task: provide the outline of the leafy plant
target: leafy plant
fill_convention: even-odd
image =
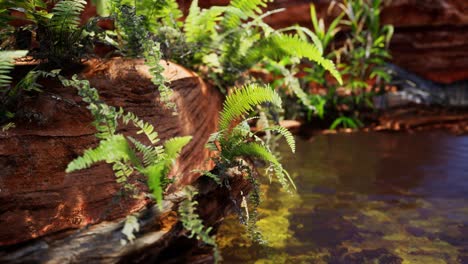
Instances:
[[[0,123],[3,123],[14,116],[14,113],[9,110],[11,95],[10,97],[11,92],[15,88],[11,85],[12,79],[10,74],[14,67],[13,62],[14,58],[22,57],[26,55],[28,51],[20,50],[15,51],[0,51],[0,100],[1,104],[0,109]]]
[[[363,125],[361,121],[359,119],[351,117],[343,116],[336,118],[335,120],[330,127],[330,129],[335,129],[339,126],[341,125],[342,127],[347,128],[355,129],[362,126]]]
[[[344,77],[344,85],[338,85],[327,78],[325,70],[314,62],[304,70],[307,74],[305,80],[319,84],[327,91],[327,95],[309,95],[309,99],[317,110],[316,114],[323,118],[325,112],[336,113],[340,116],[332,124],[333,129],[339,126],[350,127],[360,127],[362,123],[355,114],[362,108],[372,107],[371,96],[376,87],[380,88],[390,81],[390,77],[382,68],[385,60],[390,58],[388,47],[393,31],[392,25],[380,25],[380,15],[382,0],[365,0],[347,1],[342,3],[332,2],[329,11],[336,5],[342,10],[341,14],[333,20],[326,29],[323,19],[317,19],[315,7],[311,4],[311,18],[314,31],[306,34],[317,47],[322,47],[326,58],[335,60],[341,73]],[[346,38],[342,47],[336,47],[333,43],[335,37],[340,31]],[[372,87],[365,81],[375,79],[375,83]],[[341,25],[346,27],[349,31],[343,31]],[[309,110],[309,118],[311,117]]]
[[[277,93],[268,86],[260,86],[255,84],[251,84],[235,90],[228,95],[221,111],[219,121],[219,131],[211,135],[207,144],[208,149],[216,151],[217,155],[213,159],[215,163],[215,168],[210,172],[205,172],[206,175],[213,178],[218,178],[217,182],[223,186],[229,186],[229,172],[234,169],[245,175],[252,184],[254,188],[249,199],[253,207],[251,211],[247,207],[245,196],[242,205],[245,209],[245,216],[241,216],[249,227],[252,237],[261,240],[261,235],[255,230],[256,212],[256,208],[260,201],[260,195],[256,178],[248,166],[245,165],[244,159],[257,159],[268,163],[267,171],[271,174],[275,175],[281,185],[286,188],[295,186],[287,171],[283,169],[281,164],[278,159],[271,151],[265,142],[258,135],[258,133],[267,132],[275,132],[284,137],[293,152],[295,151],[295,142],[291,133],[285,128],[278,126],[272,126],[263,128],[256,132],[251,132],[248,122],[259,117],[245,118],[243,117],[253,110],[256,105],[264,103],[269,103],[275,107],[281,107],[281,99]]]
[[[132,113],[125,113],[123,109],[117,109],[102,102],[99,98],[97,90],[91,87],[88,81],[77,79],[75,75],[71,80],[59,77],[64,86],[71,86],[76,88],[79,94],[88,105],[88,107],[95,119],[93,123],[97,130],[96,136],[100,139],[99,145],[95,148],[86,150],[82,156],[77,158],[68,164],[66,171],[69,173],[74,171],[88,168],[98,162],[104,161],[113,165],[113,169],[119,183],[123,184],[127,190],[134,190],[134,186],[129,183],[130,178],[134,173],[138,173],[147,177],[147,183],[156,201],[160,206],[163,196],[163,190],[169,181],[167,175],[171,167],[173,162],[178,156],[181,150],[191,139],[191,137],[176,137],[168,140],[162,145],[156,145],[159,141],[158,135],[151,124],[145,122]],[[146,145],[140,141],[129,136],[125,136],[116,132],[119,119],[125,125],[130,123],[138,129],[138,134],[144,134],[151,145]]]
[[[192,186],[187,186],[183,189],[186,199],[181,202],[178,209],[180,219],[183,224],[184,228],[190,232],[189,238],[195,237],[200,240],[209,245],[214,247],[214,252],[215,262],[217,263],[221,258],[219,251],[217,247],[216,241],[215,237],[210,235],[211,227],[205,228],[203,223],[199,216],[196,212],[198,203],[195,198],[198,193],[196,189]]]
[[[133,5],[125,4],[130,1],[113,0],[109,9],[115,22],[115,35],[118,40],[112,40],[112,38],[104,38],[108,43],[116,46],[122,54],[128,57],[137,58],[144,57],[146,65],[150,68],[153,84],[158,88],[160,96],[160,100],[167,108],[172,109],[174,114],[176,114],[176,105],[171,100],[173,92],[167,85],[162,73],[165,69],[159,64],[162,57],[160,49],[160,45],[156,40],[154,35],[155,29],[155,19],[161,19],[162,14],[172,14],[173,10],[171,7],[175,2],[167,0],[163,3],[160,1],[135,1]]]
[[[342,56],[344,56],[343,73],[349,75],[349,81],[347,86],[354,90],[366,88],[367,84],[362,82],[370,78],[379,77],[377,81],[384,80],[389,81],[390,75],[380,68],[390,56],[388,49],[389,43],[393,34],[393,27],[390,25],[380,25],[380,16],[382,0],[365,0],[349,1],[347,0],[342,3],[338,4],[346,15],[346,19],[342,23],[350,27],[350,36],[347,38]]]
[[[291,58],[308,59],[319,63],[341,82],[341,78],[332,62],[323,58],[315,46],[294,36],[282,33],[273,29],[263,21],[263,18],[280,10],[274,10],[263,13],[262,8],[266,7],[268,0],[234,0],[227,6],[213,6],[207,9],[198,8],[198,1],[192,1],[189,12],[184,24],[170,30],[166,27],[161,27],[160,43],[172,43],[186,47],[173,53],[167,54],[170,58],[198,71],[217,86],[221,91],[225,92],[227,88],[248,83],[252,80],[250,75],[246,74],[249,69],[269,61],[277,62],[285,57]],[[301,96],[299,89],[293,89]]]
[[[30,50],[30,55],[41,60],[45,60],[49,63],[56,65],[65,65],[71,62],[78,62],[87,52],[92,45],[85,31],[85,27],[80,24],[80,15],[86,4],[86,0],[63,0],[56,3],[50,12],[47,11],[47,1],[19,0],[21,1],[4,1],[0,6],[0,24],[5,27],[9,21],[16,20],[22,21],[16,32],[22,32],[27,31],[35,33],[27,35],[32,39],[24,40],[28,42],[37,41],[38,47]],[[11,16],[8,10],[15,10],[21,16]],[[17,41],[22,41],[17,36]]]

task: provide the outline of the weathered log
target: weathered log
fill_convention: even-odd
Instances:
[[[46,235],[118,218],[139,210],[149,201],[142,196],[137,199],[117,196],[120,186],[116,183],[110,164],[98,164],[89,169],[66,174],[65,169],[68,163],[82,153],[86,149],[96,145],[95,130],[91,123],[93,119],[73,87],[63,87],[56,82],[48,81],[44,85],[45,91],[32,98],[25,97],[21,104],[15,121],[16,127],[0,134],[0,245],[10,245]],[[172,115],[172,111],[164,108],[158,100],[157,88],[151,83],[148,68],[142,60],[128,60],[115,58],[108,60],[93,60],[86,62],[84,68],[78,75],[89,80],[93,87],[98,88],[102,99],[110,105],[123,108],[134,113],[144,120],[154,125],[162,141],[174,136],[192,135],[193,139],[184,149],[174,168],[172,175],[176,178],[176,183],[182,185],[192,182],[198,175],[189,172],[193,169],[211,169],[211,164],[206,161],[211,154],[203,147],[209,135],[216,130],[218,115],[221,105],[219,92],[205,85],[203,81],[193,73],[179,66],[165,62],[161,62],[166,69],[164,74],[169,80],[179,112],[178,116]],[[121,132],[130,133],[136,130],[129,129]]]

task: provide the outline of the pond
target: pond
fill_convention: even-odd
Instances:
[[[235,217],[228,219],[219,230],[218,239],[225,263],[442,263],[468,263],[468,137],[458,137],[439,132],[406,134],[402,133],[364,133],[322,135],[308,139],[297,139],[297,151],[295,155],[288,152],[286,144],[280,144],[279,148],[284,166],[294,176],[297,187],[297,193],[282,192],[277,185],[261,185],[265,193],[260,209],[258,227],[269,244],[261,245],[248,239],[248,235],[238,236],[246,230]]]

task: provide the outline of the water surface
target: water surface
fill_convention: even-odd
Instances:
[[[283,193],[277,185],[261,185],[265,193],[263,204],[259,210],[260,220],[257,226],[269,242],[267,246],[261,246],[249,240],[247,235],[238,236],[245,230],[235,217],[225,222],[217,236],[226,263],[442,263],[468,263],[468,137],[458,137],[447,134],[434,132],[409,134],[364,133],[324,135],[307,140],[297,138],[297,151],[295,155],[289,153],[286,144],[280,144],[279,148],[284,166],[294,177],[298,189],[296,194]]]

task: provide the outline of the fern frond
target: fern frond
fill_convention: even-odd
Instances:
[[[217,146],[216,142],[223,138],[223,134],[222,131],[217,132],[213,133],[209,136],[209,137],[207,142],[205,146],[208,150],[215,151],[220,151],[219,147]]]
[[[164,162],[160,162],[155,164],[154,164],[147,167],[142,171],[143,174],[147,176],[148,180],[147,179],[148,185],[148,186],[152,192],[153,196],[155,199],[160,208],[162,208],[163,190],[163,180],[166,176],[167,167],[166,166]]]
[[[291,149],[292,152],[294,153],[296,149],[296,146],[294,137],[291,132],[287,129],[281,126],[271,126],[273,127],[268,127],[261,130],[264,131],[273,131],[278,133],[284,137],[288,145]]]
[[[217,22],[221,20],[221,14],[225,11],[225,7],[215,6],[208,9],[201,10],[198,5],[198,0],[194,0],[191,5],[189,10],[189,14],[186,19],[184,26],[184,30],[187,42],[192,43],[206,43],[210,41],[216,33],[216,28]]]
[[[332,61],[324,58],[317,47],[312,44],[307,42],[303,40],[298,36],[282,34],[277,34],[271,37],[272,43],[275,48],[268,50],[273,53],[271,55],[274,57],[282,56],[281,52],[277,52],[277,47],[284,53],[301,58],[306,58],[310,60],[315,62],[320,65],[325,69],[342,85],[342,79],[340,74]]]
[[[258,143],[253,142],[251,143],[240,144],[231,150],[227,153],[224,153],[227,155],[226,159],[232,160],[236,157],[255,157],[265,161],[270,162],[275,175],[280,183],[286,188],[289,186],[287,181],[295,188],[296,188],[292,180],[287,172],[283,168],[281,164],[275,156],[271,152],[268,148]]]
[[[196,236],[196,238],[201,240],[205,243],[214,247],[214,251],[215,263],[218,263],[220,256],[217,246],[216,242],[215,237],[210,235],[211,227],[206,228],[203,223],[196,211],[198,203],[195,199],[195,197],[198,193],[193,186],[187,186],[184,188],[184,192],[186,195],[186,199],[181,202],[179,206],[178,211],[180,215],[180,219],[185,229],[189,231],[190,233],[189,237],[191,238]]]
[[[185,146],[191,141],[192,137],[190,136],[186,136],[182,137],[175,137],[168,140],[164,143],[164,150],[166,157],[166,159],[170,162],[171,162],[176,159],[179,155],[183,147]]]
[[[7,86],[11,83],[13,77],[9,76],[9,75],[11,71],[14,67],[13,60],[18,57],[22,57],[26,55],[28,51],[22,50],[18,50],[16,51],[0,51],[0,89]]]
[[[110,163],[118,161],[128,161],[137,162],[136,155],[130,147],[127,141],[123,135],[115,135],[105,140],[102,140],[99,145],[95,148],[86,150],[82,156],[75,159],[68,164],[66,171],[68,173],[78,170],[85,169],[91,167],[95,163],[103,161]]]
[[[171,101],[173,94],[173,90],[167,86],[165,77],[163,75],[164,67],[160,65],[161,55],[160,47],[159,43],[151,41],[146,41],[144,51],[145,63],[149,68],[151,75],[151,79],[152,83],[156,86],[159,92],[160,97],[160,101],[167,107],[173,110],[174,114],[178,111],[175,103]]]
[[[159,206],[162,206],[163,190],[163,181],[166,177],[171,167],[173,162],[178,156],[183,147],[192,139],[189,135],[185,137],[178,137],[172,138],[168,140],[164,143],[164,157],[160,161],[153,164],[143,169],[142,171],[148,178],[148,185],[151,191]]]
[[[247,143],[238,145],[238,146],[227,153],[227,158],[232,160],[236,157],[256,157],[260,159],[271,163],[277,166],[281,166],[279,162],[275,156],[271,153],[271,151],[261,144],[252,142],[253,143]]]
[[[183,15],[176,0],[141,0],[137,2],[137,9],[143,11],[147,11],[143,13],[148,19],[150,31],[155,32],[160,26],[159,21],[163,22],[163,25],[176,26],[177,22]]]
[[[161,155],[165,152],[164,151],[162,146],[147,146],[142,143],[139,141],[131,137],[127,138],[134,144],[137,151],[143,154],[143,165],[148,166],[157,162],[161,159]]]
[[[124,124],[127,125],[130,121],[136,127],[140,129],[137,133],[138,134],[145,134],[149,141],[153,144],[157,143],[159,141],[158,134],[152,125],[146,122],[145,122],[139,118],[133,113],[129,112],[125,114],[121,114],[121,118],[122,118]],[[123,113],[123,109],[120,109],[119,113]]]
[[[118,161],[116,161],[113,165],[113,167],[112,168],[117,179],[117,183],[123,184],[127,182],[128,179],[134,171],[132,167],[122,162]]]
[[[281,107],[282,102],[280,97],[274,90],[267,86],[262,87],[258,85],[254,84],[249,84],[239,89],[235,90],[232,94],[228,95],[224,103],[222,112],[220,113],[219,130],[227,130],[231,122],[252,110],[254,106],[262,103],[269,102],[278,107]]]
[[[264,8],[267,6],[267,2],[273,2],[270,0],[232,0],[229,5],[239,9],[246,15],[249,17],[253,17],[256,14],[258,14],[262,12],[262,8]]]
[[[52,10],[53,15],[50,21],[50,26],[56,30],[60,32],[69,31],[74,30],[78,28],[80,24],[80,15],[84,8],[86,4],[86,0],[62,0],[56,4]]]
[[[239,27],[243,21],[254,17],[258,14],[262,12],[262,8],[266,7],[268,0],[232,0],[226,10],[226,13],[222,21],[222,25],[225,31],[228,31]]]

